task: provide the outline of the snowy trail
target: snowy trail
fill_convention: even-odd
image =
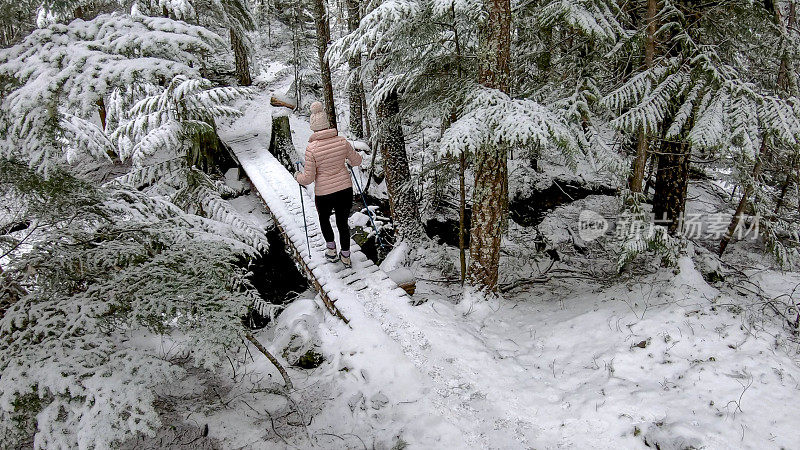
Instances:
[[[413,379],[412,383],[405,381],[391,401],[399,404],[410,400],[429,402],[446,422],[436,430],[429,420],[417,421],[418,430],[405,430],[419,439],[419,445],[446,445],[450,447],[515,448],[532,446],[538,431],[531,421],[536,413],[520,404],[513,383],[525,369],[512,360],[504,360],[481,339],[479,334],[460,324],[451,316],[445,319],[424,308],[411,307],[407,294],[353,245],[353,270],[343,270],[341,265],[324,263],[324,240],[321,235],[312,196],[303,191],[312,257],[308,256],[298,185],[291,175],[268,151],[271,111],[267,97],[259,97],[245,107],[245,115],[219,134],[230,145],[262,198],[312,270],[313,275],[341,311],[349,318],[352,331],[362,341],[359,347],[376,353],[360,355],[364,360],[392,358],[398,367],[413,366],[413,371],[407,367],[401,376]],[[391,390],[397,383],[397,374],[384,373],[386,379],[369,381]]]
[[[588,286],[576,297],[574,286],[561,291],[551,283],[528,295],[538,301],[493,306],[479,301],[465,318],[469,303],[466,294],[459,305],[436,300],[437,293],[421,306],[412,307],[408,296],[354,246],[354,270],[343,270],[341,264],[324,264],[324,248],[312,196],[304,191],[312,257],[308,257],[298,185],[268,150],[271,109],[267,97],[261,97],[246,105],[245,115],[219,134],[233,149],[263,199],[322,286],[351,323],[349,327],[329,314],[325,320],[321,347],[329,360],[325,381],[335,392],[298,384],[324,399],[326,413],[315,417],[316,431],[381,436],[384,444],[394,436],[409,444],[408,448],[644,448],[645,442],[660,443],[661,448],[707,447],[712,448],[765,448],[767,442],[797,443],[798,405],[785,399],[796,397],[800,370],[792,358],[775,352],[775,339],[755,338],[736,315],[716,304],[734,304],[705,282],[688,257],[682,259],[679,275],[667,270],[638,287],[623,284],[602,288]],[[291,117],[295,146],[301,151],[308,134],[302,119]],[[744,395],[746,408],[736,409]]]

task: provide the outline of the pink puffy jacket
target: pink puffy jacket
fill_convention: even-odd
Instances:
[[[295,174],[296,180],[304,186],[316,181],[315,192],[317,196],[329,194],[352,187],[350,172],[345,165],[345,161],[354,166],[359,166],[362,162],[362,158],[345,138],[338,135],[337,129],[332,128],[314,132],[311,136],[306,150],[304,171]]]

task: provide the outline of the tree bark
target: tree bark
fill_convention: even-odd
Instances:
[[[644,176],[647,162],[649,141],[645,130],[639,130],[637,146],[637,151],[634,163],[633,174],[630,184],[631,191],[637,193],[642,192]],[[648,69],[652,67],[655,51],[655,39],[656,25],[655,21],[656,9],[656,0],[647,0],[646,27],[645,54],[645,65]]]
[[[790,69],[792,62],[788,54],[785,51],[781,58],[777,81],[777,86],[785,91],[792,92],[796,91],[796,80],[794,74]],[[796,25],[796,3],[790,2],[786,26],[784,28],[780,15],[780,10],[776,9],[774,18],[778,27],[783,29],[784,33],[792,33]]]
[[[247,50],[241,38],[233,28],[229,29],[231,45],[234,52],[236,73],[238,82],[240,86],[249,86],[252,84],[252,80],[250,72],[249,61]]]
[[[389,199],[391,214],[395,227],[398,240],[410,240],[415,241],[421,238],[423,231],[420,215],[411,177],[400,118],[400,113],[398,93],[393,90],[376,108],[379,124],[377,137],[379,150],[381,154]]]
[[[288,170],[293,173],[296,169],[293,165],[293,160],[291,156],[294,152],[291,134],[290,124],[288,115],[282,114],[272,116],[271,134],[271,138],[269,146],[269,152]]]
[[[320,67],[320,71],[324,94],[324,104],[329,123],[332,128],[337,128],[337,122],[330,68],[329,64],[325,56],[330,38],[330,29],[326,9],[325,0],[314,0],[314,14],[316,29],[316,34],[317,48]]]
[[[466,245],[466,235],[467,231],[466,222],[466,190],[465,181],[467,161],[467,154],[463,149],[459,156],[459,251],[460,273],[460,282],[463,287],[465,281],[467,270]],[[462,65],[462,54],[455,10],[455,5],[453,1],[450,6],[451,20],[451,29],[455,46],[457,75],[459,80],[464,79],[464,71]],[[457,120],[457,111],[452,109],[450,119],[450,125]]]
[[[653,211],[656,222],[663,221],[671,235],[677,235],[680,231],[681,222],[685,208],[688,185],[689,159],[689,144],[679,141],[669,141],[665,139],[662,142],[662,149],[658,157],[658,166],[656,174],[655,193],[653,201]]]
[[[361,108],[363,117],[364,132],[364,136],[369,142],[372,138],[371,127],[371,122],[370,115],[366,99],[366,95],[363,83],[361,83],[359,91],[361,104]]]
[[[363,88],[359,77],[355,76],[356,73],[361,64],[361,60],[360,56],[355,56],[347,61],[349,66],[352,79],[348,91],[349,103],[350,109],[349,113],[350,131],[353,136],[360,139],[364,138],[364,132],[362,114],[362,105],[361,100]],[[358,0],[346,0],[348,13],[347,20],[349,32],[353,32],[358,28],[360,19]]]
[[[466,245],[465,241],[466,233],[466,226],[465,222],[466,216],[466,192],[465,183],[466,161],[466,154],[462,151],[459,157],[459,250],[460,272],[460,281],[462,285],[464,284],[467,270],[466,251]]]
[[[300,3],[297,2],[292,5],[291,27],[292,33],[292,60],[294,76],[294,95],[297,106],[302,105],[302,79],[300,75],[300,41],[301,27],[302,23],[300,19]]]
[[[777,200],[776,205],[774,212],[777,216],[785,201],[785,197],[792,182],[792,180],[795,175],[795,173],[798,169],[797,165],[798,157],[799,156],[795,155],[789,168],[787,172],[786,177],[781,189],[779,196]]]
[[[674,236],[680,233],[685,210],[688,185],[691,144],[684,138],[693,125],[694,119],[697,113],[697,105],[692,112],[691,116],[677,136],[667,139],[666,134],[667,128],[674,118],[675,113],[683,98],[674,98],[666,118],[663,122],[661,148],[657,158],[655,189],[653,201],[653,211],[656,222],[660,222],[666,226],[670,234]],[[696,24],[701,18],[701,9],[695,8],[690,1],[681,2],[681,8],[690,19],[686,32],[692,32],[692,24]],[[678,41],[671,47],[669,52],[671,56],[686,58],[685,51],[682,41]],[[693,35],[694,39],[699,39],[698,35]]]
[[[106,129],[107,113],[106,105],[105,105],[103,97],[101,97],[95,102],[98,107],[98,112],[100,119],[103,132]]]
[[[507,149],[502,146],[485,146],[476,151],[474,157],[475,177],[470,239],[470,262],[467,276],[469,283],[480,290],[496,293],[498,288],[500,248],[507,199],[501,198],[507,191]],[[481,27],[481,38],[478,57],[479,67],[479,82],[487,87],[508,93],[510,88],[510,37],[511,14],[510,0],[484,0],[484,5],[488,13],[487,19]]]
[[[245,332],[245,337],[274,365],[279,372],[283,379],[285,384],[286,389],[290,391],[294,389],[293,385],[287,372],[277,359],[249,332]]]

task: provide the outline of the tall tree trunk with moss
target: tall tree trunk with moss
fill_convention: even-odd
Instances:
[[[656,172],[655,191],[653,202],[653,213],[657,222],[664,222],[670,234],[675,235],[679,234],[682,220],[685,209],[688,188],[690,145],[678,137],[671,139],[663,139],[661,148],[658,154],[658,163]]]
[[[403,240],[417,241],[422,237],[423,229],[416,197],[411,177],[401,122],[399,96],[396,91],[392,91],[377,105],[376,110],[378,122],[377,137],[378,146],[382,159],[392,218],[394,223],[398,241]]]
[[[648,155],[649,140],[645,129],[639,131],[637,146],[637,151],[634,163],[633,173],[630,184],[630,188],[632,192],[638,193],[642,192],[644,175],[645,173]],[[656,25],[655,21],[656,11],[656,0],[647,0],[647,10],[645,18],[646,24],[645,55],[645,65],[648,69],[652,67],[655,53],[655,39]]]
[[[329,123],[331,127],[336,128],[337,124],[330,67],[328,62],[325,56],[330,38],[330,31],[327,13],[326,9],[325,0],[314,0],[314,16],[316,28],[316,35],[317,49],[320,67],[320,72],[323,86],[324,96],[324,103]]]
[[[355,56],[347,61],[349,66],[352,79],[348,91],[350,110],[349,112],[350,132],[353,136],[360,139],[364,137],[363,116],[361,99],[363,88],[360,78],[355,75],[361,65],[361,60],[360,56]],[[347,10],[347,17],[348,31],[352,32],[358,28],[360,19],[359,4],[358,0],[346,0]]]
[[[499,270],[500,248],[507,202],[502,197],[507,191],[508,176],[507,171],[507,149],[503,146],[486,145],[475,152],[473,165],[475,173],[470,241],[470,261],[467,278],[470,284],[479,289],[497,293]],[[487,87],[508,93],[510,86],[510,75],[511,11],[510,0],[484,0],[484,6],[488,13],[486,21],[482,24],[478,57],[479,69],[479,82]]]
[[[232,48],[234,52],[236,74],[238,82],[240,86],[250,86],[252,82],[250,71],[248,53],[241,36],[232,28],[229,31]]]

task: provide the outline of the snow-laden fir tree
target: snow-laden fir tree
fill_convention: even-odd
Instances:
[[[498,162],[490,164],[497,172],[476,171],[475,177],[477,198],[473,196],[473,220],[471,253],[473,264],[470,270],[476,285],[496,289],[500,239],[507,206],[507,176],[504,169],[507,148],[537,144],[560,148],[573,157],[578,153],[577,143],[563,119],[533,99],[509,95],[511,84],[509,60],[510,44],[510,11],[499,12],[486,23],[486,11],[497,11],[498,5],[464,1],[386,1],[378,4],[362,18],[359,28],[334,44],[330,52],[333,59],[342,63],[354,56],[365,55],[361,79],[377,78],[371,94],[373,104],[378,105],[384,99],[398,98],[403,110],[435,118],[449,125],[444,132],[440,145],[442,154],[459,155],[462,151]],[[390,43],[385,36],[393,36]]]
[[[0,151],[0,181],[4,195],[17,208],[14,214],[30,223],[22,232],[4,232],[0,244],[2,298],[0,377],[0,439],[15,446],[32,442],[36,448],[105,448],[158,426],[152,389],[182,370],[148,350],[130,344],[130,336],[154,333],[169,335],[200,365],[214,368],[249,336],[240,320],[250,307],[269,317],[276,308],[262,301],[247,281],[246,261],[266,249],[263,231],[238,216],[223,198],[233,192],[212,176],[225,152],[216,134],[217,121],[238,114],[226,104],[247,92],[232,88],[215,88],[199,77],[204,55],[218,50],[222,39],[206,29],[170,19],[116,13],[37,29],[17,46],[0,51],[3,96],[0,108],[4,137]],[[98,165],[117,168],[130,164],[129,173],[102,186],[85,168]],[[107,100],[106,117],[98,117],[97,98]]]
[[[216,368],[228,351],[240,345],[243,333],[241,317],[257,297],[239,263],[239,257],[256,251],[236,238],[236,227],[183,212],[173,204],[124,187],[98,188],[56,170],[47,179],[22,164],[3,159],[0,184],[32,207],[24,213],[35,225],[26,242],[4,242],[1,251],[12,259],[2,272],[3,283],[12,282],[23,289],[18,299],[10,304],[0,322],[0,437],[15,448],[33,434],[35,448],[107,448],[140,432],[150,433],[160,423],[153,404],[153,388],[183,370],[152,352],[126,343],[132,337],[142,333],[167,333],[189,353],[197,364]],[[46,199],[49,208],[41,208],[36,199]]]
[[[749,166],[738,181],[747,187],[758,183],[758,161],[767,157],[767,153],[783,147],[795,153],[800,141],[800,124],[796,100],[777,91],[774,84],[764,83],[760,77],[750,76],[763,69],[769,57],[754,61],[743,56],[752,56],[743,40],[730,39],[730,32],[718,33],[719,29],[757,35],[764,39],[784,40],[761,5],[730,3],[732,13],[725,17],[728,29],[714,22],[718,16],[678,3],[665,2],[655,17],[660,26],[656,37],[668,51],[659,53],[651,66],[634,74],[621,86],[606,95],[602,102],[618,113],[611,123],[617,129],[632,134],[643,132],[652,138],[658,137],[657,166],[653,211],[657,220],[665,219],[669,231],[674,235],[681,233],[680,220],[686,212],[685,207],[691,158],[721,158],[733,167]],[[787,254],[774,235],[766,234],[768,244],[779,256]],[[770,55],[774,62],[773,71],[777,72],[784,50]],[[770,217],[764,217],[765,230],[773,229]],[[746,187],[744,197],[749,197],[756,188]]]
[[[10,143],[0,149],[2,156],[25,160],[45,175],[55,165],[68,163],[80,154],[95,152],[92,156],[103,157],[106,150],[99,146],[75,146],[69,134],[75,117],[84,120],[87,130],[92,122],[95,129],[103,126],[97,115],[98,102],[109,97],[115,88],[146,83],[168,83],[175,75],[183,74],[198,77],[204,56],[222,42],[217,35],[203,28],[168,19],[115,13],[100,16],[90,21],[76,20],[66,25],[56,24],[34,31],[17,45],[0,51],[0,91],[4,92],[0,106],[0,118],[5,125]]]

